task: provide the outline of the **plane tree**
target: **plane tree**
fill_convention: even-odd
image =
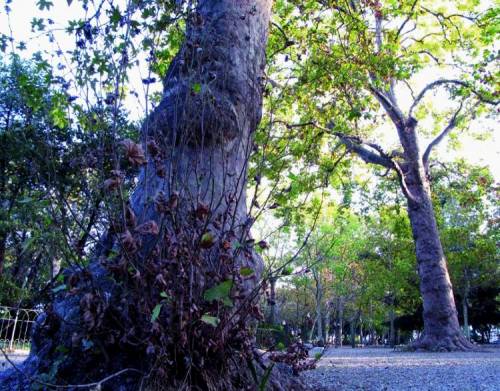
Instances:
[[[300,125],[307,138],[314,138],[317,144],[338,152],[338,141],[349,152],[376,167],[381,175],[392,175],[400,183],[400,189],[406,200],[415,246],[424,310],[424,332],[413,347],[432,350],[467,349],[472,348],[460,330],[449,276],[432,204],[430,161],[438,146],[452,135],[460,134],[475,123],[476,116],[494,114],[497,101],[494,80],[495,73],[493,44],[495,37],[496,10],[473,2],[434,2],[412,0],[408,1],[331,1],[307,2],[281,1],[277,21],[289,45],[282,49],[281,60],[288,64],[273,75],[278,82],[287,80],[296,99],[290,106],[296,116],[284,118],[292,129]],[[432,106],[427,99],[436,96],[442,104]]]

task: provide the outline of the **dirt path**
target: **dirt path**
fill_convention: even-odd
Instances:
[[[301,375],[312,388],[319,391],[342,390],[371,390],[375,391],[390,390],[394,391],[415,390],[451,390],[470,391],[483,390],[500,391],[500,348],[490,349],[490,352],[430,353],[395,352],[391,349],[381,348],[343,348],[339,349],[329,348],[318,363],[317,369],[305,372]]]

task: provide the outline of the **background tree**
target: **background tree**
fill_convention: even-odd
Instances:
[[[293,93],[302,98],[293,104],[304,127],[317,127],[305,137],[314,137],[319,145],[324,145],[330,136],[337,137],[349,151],[355,153],[365,161],[380,166],[397,177],[406,200],[415,243],[424,308],[425,331],[414,347],[429,349],[465,349],[471,348],[460,332],[453,295],[433,210],[429,184],[429,160],[432,150],[456,128],[463,129],[477,114],[486,110],[488,105],[496,104],[492,72],[491,57],[492,30],[487,26],[495,22],[493,9],[483,10],[471,3],[442,2],[441,7],[419,0],[403,2],[282,2],[278,12],[280,25],[290,44],[284,56],[292,62],[277,78],[293,79]],[[367,141],[366,136],[380,126],[395,128],[398,142],[393,152],[381,147],[378,143]],[[426,108],[423,104],[430,93],[441,87],[448,91],[451,103],[449,108]],[[412,87],[424,70],[435,69],[457,77],[432,80],[414,95]],[[422,135],[434,137],[423,151],[419,149],[418,140]],[[404,108],[398,96],[412,96],[410,105]],[[318,126],[323,120],[328,126]],[[433,125],[427,125],[427,120],[433,121]],[[306,22],[313,20],[310,27]]]
[[[469,302],[471,293],[482,288],[498,286],[498,272],[497,268],[498,250],[496,244],[497,227],[492,223],[498,213],[498,205],[493,198],[495,193],[493,179],[487,169],[480,167],[471,167],[463,162],[458,163],[443,166],[435,175],[434,186],[438,195],[435,203],[437,207],[438,221],[442,235],[445,252],[449,260],[451,277],[456,289],[456,294],[460,304],[459,311],[466,338],[471,339],[470,330],[469,311],[476,312],[475,308],[470,308]],[[499,312],[495,309],[491,315]]]

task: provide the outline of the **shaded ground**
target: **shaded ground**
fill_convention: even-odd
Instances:
[[[312,388],[319,391],[342,390],[390,390],[394,391],[415,390],[455,390],[466,391],[487,390],[496,391],[500,390],[500,348],[491,348],[488,352],[426,353],[404,352],[395,352],[391,349],[383,348],[360,348],[354,349],[350,348],[329,348],[318,363],[317,369],[305,372],[301,375]]]
[[[16,351],[9,353],[8,354],[9,359],[16,364],[21,364],[27,357],[29,353],[29,351],[23,350],[16,350]],[[5,370],[11,367],[11,364],[5,359],[4,355],[0,352],[0,372]]]
[[[324,391],[351,391],[356,390],[385,391],[404,391],[408,390],[429,391],[453,390],[460,391],[477,391],[481,390],[500,391],[500,348],[491,348],[489,352],[449,353],[429,353],[395,352],[391,349],[381,348],[360,348],[354,349],[346,347],[341,349],[329,348],[317,364],[317,369],[300,374],[313,390]],[[28,356],[26,351],[17,351],[8,355],[14,363],[19,364]],[[11,366],[0,353],[0,372]]]

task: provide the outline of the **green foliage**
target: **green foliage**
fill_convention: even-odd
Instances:
[[[230,295],[231,289],[234,283],[230,280],[227,280],[220,283],[213,287],[206,290],[203,296],[205,301],[222,301],[225,306],[230,307],[233,305]]]
[[[158,318],[160,314],[162,306],[161,302],[160,304],[157,304],[154,308],[151,315],[151,322],[155,322]]]
[[[259,385],[259,391],[265,391],[272,371],[274,367],[274,363],[271,363],[266,369],[263,375]]]
[[[49,294],[59,293],[46,289],[61,268],[77,263],[82,266],[87,260],[85,254],[92,239],[92,230],[104,222],[101,208],[96,208],[102,199],[100,169],[109,170],[112,163],[110,146],[111,138],[110,120],[115,117],[121,126],[118,132],[132,135],[136,131],[119,112],[117,118],[113,113],[98,106],[85,109],[72,98],[68,91],[69,86],[59,77],[54,75],[47,62],[37,55],[28,62],[14,55],[9,58],[0,58],[0,150],[0,202],[3,206],[0,213],[0,281],[5,287],[1,303],[5,305],[18,305],[21,300],[28,306],[48,299]],[[39,291],[44,291],[44,297],[36,297]]]
[[[209,315],[205,314],[201,317],[201,321],[214,327],[217,327],[220,322],[220,319],[216,317]]]

